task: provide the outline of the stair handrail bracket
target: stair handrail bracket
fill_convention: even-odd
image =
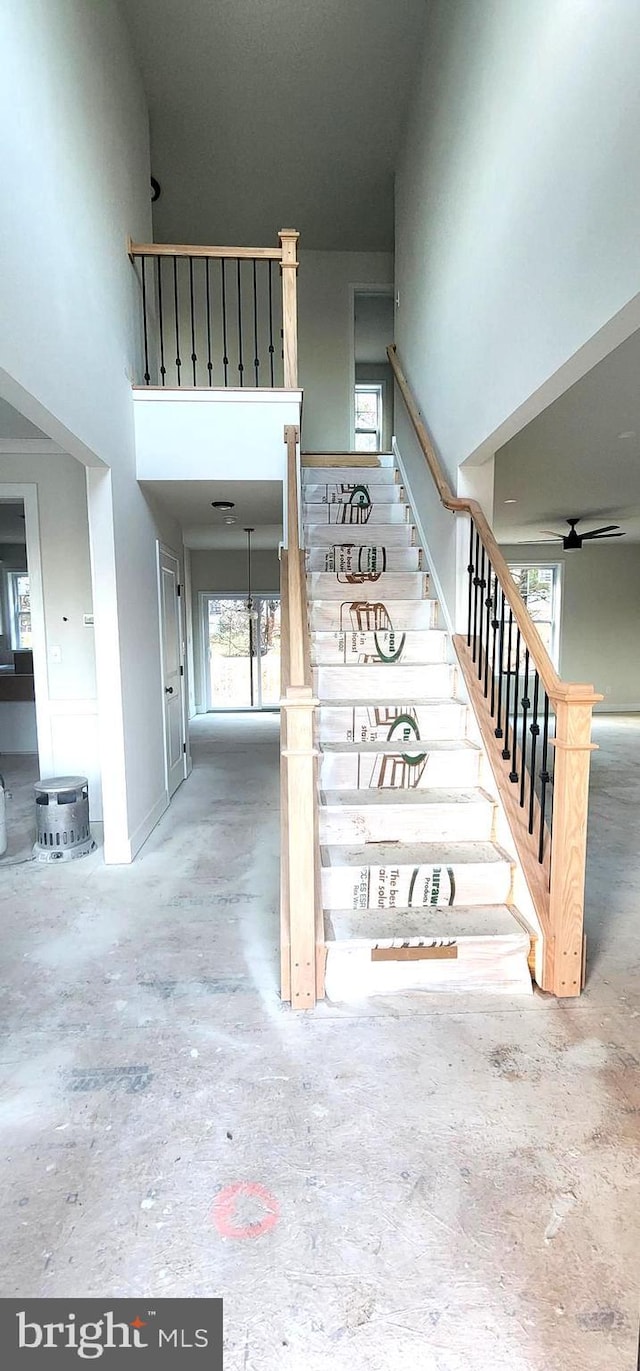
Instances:
[[[134,242],[128,238],[127,251],[138,280],[141,309],[140,350],[141,361],[135,383],[143,389],[298,389],[297,293],[297,245],[300,233],[294,229],[281,229],[277,247],[214,246]]]
[[[296,1009],[310,1009],[324,994],[324,937],[320,882],[317,800],[317,749],[315,745],[315,712],[318,701],[314,698],[307,607],[305,555],[300,539],[300,499],[299,428],[288,424],[283,431],[287,452],[286,506],[287,510],[286,545],[281,554],[282,633],[281,641],[281,975],[282,998]]]
[[[479,503],[454,495],[440,464],[435,447],[400,364],[395,346],[387,349],[396,382],[443,507],[470,522],[466,572],[466,632],[452,635],[457,657],[542,932],[542,952],[535,966],[539,988],[564,998],[579,995],[585,981],[584,905],[590,758],[596,746],[591,739],[593,707],[603,699],[590,684],[569,683],[561,680],[511,575],[510,570]]]

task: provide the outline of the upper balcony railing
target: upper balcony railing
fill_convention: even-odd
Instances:
[[[297,230],[280,230],[278,248],[216,247],[129,243],[129,255],[139,277],[142,311],[142,374],[135,379],[138,385],[165,388],[297,388]]]

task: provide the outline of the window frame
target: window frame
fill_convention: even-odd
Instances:
[[[376,440],[376,448],[370,451],[382,452],[383,406],[383,387],[382,382],[356,382],[354,388],[354,439],[356,451],[366,451],[370,449],[358,449],[358,435],[373,435]],[[375,393],[377,400],[377,427],[366,427],[357,423],[357,396],[364,393]]]
[[[555,668],[559,673],[561,629],[562,591],[562,580],[564,564],[562,561],[540,560],[529,557],[520,559],[509,559],[507,563],[511,576],[516,569],[529,570],[550,571],[552,576],[551,614],[548,621],[551,627],[549,655]],[[521,596],[525,605],[527,601]],[[538,621],[531,619],[534,624]],[[514,585],[518,588],[514,579]]]

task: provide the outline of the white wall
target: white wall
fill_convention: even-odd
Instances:
[[[0,131],[4,194],[0,230],[0,315],[10,323],[0,334],[0,394],[70,453],[95,469],[103,463],[111,469],[111,480],[90,482],[90,519],[95,597],[97,668],[105,810],[105,854],[108,860],[129,860],[166,804],[164,773],[155,551],[156,521],[136,482],[131,381],[139,348],[139,307],[137,279],[126,254],[126,239],[148,240],[151,230],[147,110],[127,31],[115,0],[88,5],[85,0],[0,0],[0,43],[5,59],[0,94]]]
[[[190,554],[194,671],[194,686],[195,708],[199,713],[206,708],[206,699],[203,687],[203,639],[200,592],[243,593],[246,586],[247,565],[245,550],[193,550]],[[252,555],[252,586],[255,594],[279,594],[280,582],[280,565],[277,548],[265,549],[254,548]]]
[[[299,380],[304,392],[302,427],[302,447],[309,451],[349,450],[351,446],[351,390],[354,374],[354,335],[353,300],[350,289],[352,285],[389,284],[393,281],[393,255],[386,253],[326,252],[306,251],[303,245],[299,250],[298,296],[299,306]]]
[[[186,388],[182,394],[136,391],[134,399],[137,472],[139,480],[213,480],[232,477],[237,480],[283,480],[286,476],[287,451],[284,441],[284,426],[300,424],[301,391],[266,391],[243,397],[234,392],[189,392]]]
[[[555,561],[562,564],[559,672],[563,679],[592,684],[605,698],[599,710],[640,710],[640,544],[604,544],[572,552],[557,551],[541,544],[502,544],[502,552],[510,563]]]
[[[640,65],[640,6],[633,0],[432,0],[421,70],[396,181],[396,283],[401,297],[395,327],[399,354],[449,471],[484,445],[492,451],[553,398],[553,383],[562,390],[615,343],[593,337],[640,292],[640,198],[638,194],[640,131],[638,72]],[[629,333],[637,324],[637,301],[619,323]],[[551,382],[573,356],[573,373]]]
[[[40,769],[51,774],[80,773],[89,777],[91,816],[98,821],[102,816],[101,775],[99,748],[94,629],[85,625],[84,616],[93,614],[85,472],[83,466],[67,454],[22,452],[0,454],[0,497],[5,483],[36,486],[44,615],[45,657],[41,676],[36,669],[36,683],[43,682],[42,698],[38,699]]]

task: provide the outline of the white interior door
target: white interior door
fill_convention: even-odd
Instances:
[[[167,785],[169,796],[173,794],[185,776],[185,743],[183,693],[181,610],[179,588],[179,564],[177,558],[162,547],[159,554],[160,596],[163,680],[164,724]]]

